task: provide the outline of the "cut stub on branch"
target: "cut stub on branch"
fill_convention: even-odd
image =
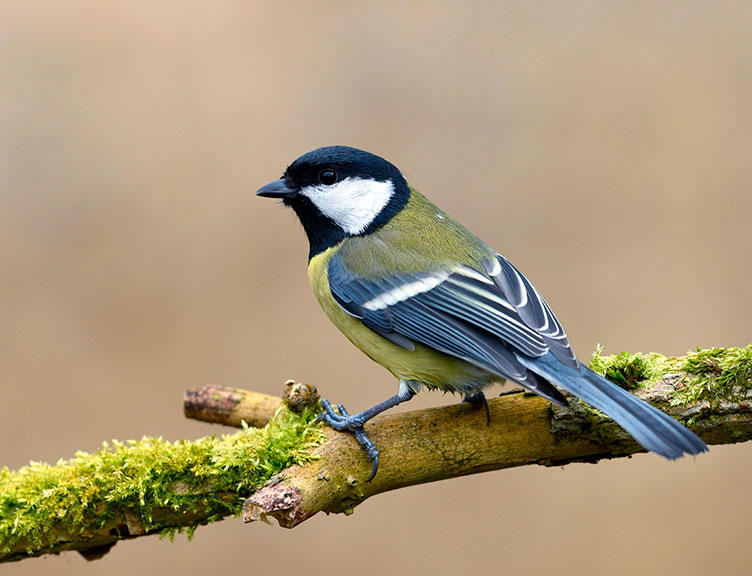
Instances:
[[[282,402],[281,398],[260,393],[234,388],[206,385],[200,388],[186,390],[183,401],[184,415],[188,418],[239,427],[245,422],[250,426],[260,428],[266,425]]]
[[[308,384],[286,380],[282,398],[241,389],[211,385],[206,385],[200,388],[186,390],[183,402],[185,417],[193,419],[237,427],[241,427],[243,422],[252,427],[264,428],[283,402],[290,411],[300,415],[305,409],[317,405],[319,397],[316,387]]]

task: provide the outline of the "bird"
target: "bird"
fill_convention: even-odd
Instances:
[[[399,382],[396,394],[370,408],[351,416],[341,403],[336,411],[328,400],[322,400],[319,419],[335,430],[351,432],[363,448],[371,466],[370,482],[378,472],[378,450],[364,430],[365,423],[378,414],[412,398],[422,387],[461,394],[467,401],[489,409],[484,390],[496,382],[512,381],[556,404],[568,405],[562,389],[613,419],[643,447],[670,460],[707,451],[703,441],[677,421],[589,369],[578,360],[559,321],[536,288],[514,265],[415,189],[396,166],[380,156],[348,146],[326,146],[309,152],[292,161],[280,178],[260,188],[255,195],[279,199],[297,215],[309,241],[308,274],[313,293],[329,319],[355,346],[394,375]]]

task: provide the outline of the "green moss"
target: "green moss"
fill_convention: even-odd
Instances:
[[[683,359],[682,371],[693,376],[685,380],[685,385],[677,388],[676,395],[676,403],[687,404],[707,403],[712,406],[725,402],[738,402],[744,400],[752,390],[752,344],[742,348],[727,348],[697,349],[697,351],[690,353]]]
[[[622,352],[615,355],[603,355],[600,345],[596,348],[590,368],[615,383],[627,389],[646,387],[670,374],[677,374],[677,379],[671,402],[676,405],[698,404],[707,403],[714,407],[723,402],[738,402],[745,398],[752,390],[752,343],[742,348],[725,348],[699,349],[689,353],[684,357],[668,357],[653,353],[649,354]]]
[[[314,410],[309,409],[298,416],[282,408],[264,429],[245,428],[238,432],[217,438],[213,436],[191,441],[168,442],[160,438],[146,438],[136,441],[106,443],[95,453],[78,452],[72,459],[52,465],[34,462],[16,471],[0,468],[0,551],[7,552],[20,543],[30,552],[52,545],[59,534],[74,535],[108,526],[126,510],[134,515],[147,532],[157,532],[173,536],[176,532],[185,531],[190,535],[197,525],[241,510],[243,500],[270,477],[293,463],[302,464],[311,459],[310,449],[324,440],[320,427],[312,424]],[[196,518],[194,526],[180,526],[180,521],[164,522],[172,509]]]
[[[624,388],[629,390],[641,387],[664,376],[671,368],[671,359],[656,353],[647,354],[624,352],[614,355],[603,356],[603,347],[597,345],[589,368]]]

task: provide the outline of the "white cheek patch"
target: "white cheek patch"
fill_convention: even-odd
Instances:
[[[310,186],[304,188],[299,192],[310,199],[323,214],[331,219],[349,234],[358,234],[364,231],[373,221],[389,202],[394,192],[393,184],[389,181],[377,181],[372,179],[348,178],[328,186],[324,185]]]

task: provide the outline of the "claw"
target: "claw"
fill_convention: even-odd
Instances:
[[[372,471],[367,481],[370,482],[375,476],[378,469],[378,458],[379,452],[378,450],[368,437],[363,428],[360,428],[354,431],[355,436],[358,441],[365,450],[367,457],[372,463]]]
[[[325,411],[326,414],[331,417],[335,417],[337,416],[328,400],[324,399],[321,400],[321,405]]]
[[[476,406],[482,405],[485,409],[486,417],[487,421],[487,425],[490,425],[490,410],[487,399],[485,395],[482,391],[478,391],[473,393],[465,395],[463,402],[466,402]]]
[[[367,482],[371,482],[375,476],[377,472],[378,468],[378,452],[374,457],[372,461],[372,471],[368,479],[367,478]]]

